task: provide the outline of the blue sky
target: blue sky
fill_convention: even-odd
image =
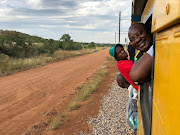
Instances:
[[[0,29],[7,30],[14,30],[32,35],[39,36],[45,38],[51,38],[56,40],[60,39],[63,34],[69,34],[74,41],[83,42],[110,43],[115,43],[115,32],[119,32],[119,22],[118,24],[119,16],[119,11],[121,11],[121,19],[130,19],[131,13],[131,4],[132,0],[0,0]],[[130,24],[130,20],[121,20],[121,31],[128,31]],[[125,43],[125,38],[127,38],[127,34],[121,34],[121,43]],[[117,36],[117,42],[118,40],[118,34]]]

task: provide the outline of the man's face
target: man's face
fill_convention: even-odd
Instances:
[[[147,33],[144,26],[139,24],[132,26],[129,30],[128,36],[133,47],[143,52],[145,52],[150,48],[151,44],[151,37],[150,33]]]
[[[116,60],[119,60],[117,61],[122,60],[126,60],[128,56],[124,49],[125,48],[123,48],[119,46],[118,45],[115,49],[115,54]]]

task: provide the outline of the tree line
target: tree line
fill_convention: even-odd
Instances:
[[[96,48],[96,46],[101,46],[103,45],[98,45],[93,42],[87,44],[76,42],[74,42],[69,34],[64,34],[59,40],[47,39],[42,38],[37,36],[31,36],[27,34],[15,31],[11,31],[5,30],[6,31],[1,30],[0,33],[0,53],[3,53],[9,56],[19,58],[26,58],[40,55],[44,53],[53,54],[54,54],[54,52],[60,49],[65,50],[78,50],[86,48]]]

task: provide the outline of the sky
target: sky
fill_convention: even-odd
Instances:
[[[119,11],[121,11],[121,31],[126,34],[121,34],[121,39],[120,43],[125,44],[125,38],[128,38],[127,33],[129,27],[131,23],[130,21],[131,11],[131,4],[132,0],[0,0],[0,29],[5,30],[13,30],[25,33],[31,35],[37,36],[49,39],[59,40],[63,34],[69,34],[72,40],[78,42],[85,42],[106,43],[115,44],[115,32],[118,33],[119,31]],[[118,42],[119,38],[118,34],[116,34],[116,43]]]

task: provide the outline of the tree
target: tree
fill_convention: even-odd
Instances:
[[[68,34],[63,34],[63,35],[60,39],[60,40],[65,41],[70,41],[71,40],[71,36]]]

